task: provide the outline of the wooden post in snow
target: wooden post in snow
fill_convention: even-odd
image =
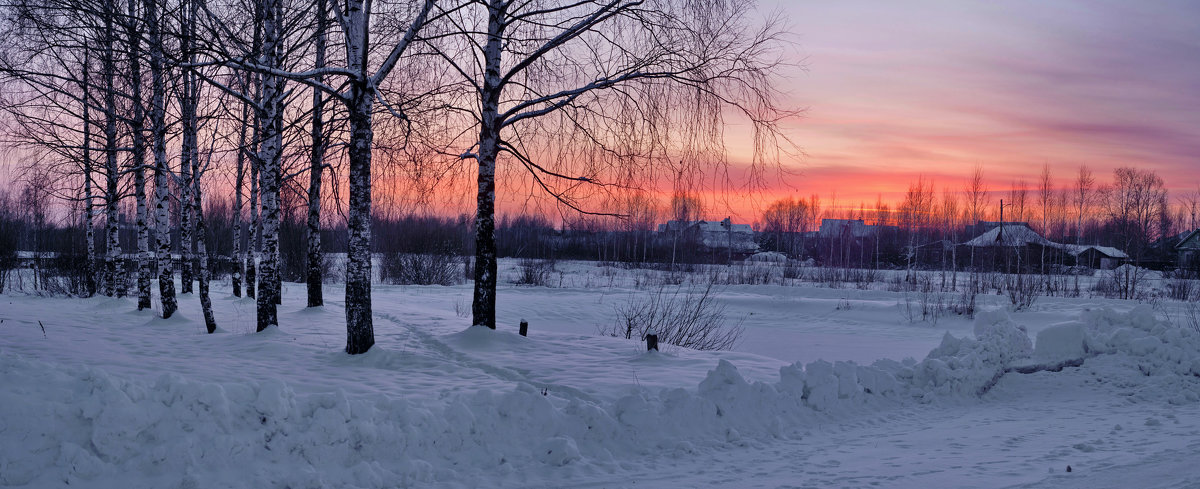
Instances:
[[[658,334],[650,332],[652,333],[646,333],[645,338],[647,347],[647,351],[658,351]]]

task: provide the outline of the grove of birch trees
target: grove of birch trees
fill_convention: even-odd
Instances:
[[[322,231],[330,223],[346,226],[345,309],[347,354],[365,353],[374,343],[371,296],[373,192],[380,169],[411,177],[408,186],[430,190],[459,175],[475,175],[473,325],[495,328],[497,276],[495,227],[497,191],[541,193],[578,215],[623,215],[648,183],[682,175],[697,182],[729,174],[722,129],[731,118],[748,124],[754,143],[748,174],[754,182],[777,166],[780,150],[788,144],[778,124],[794,113],[782,105],[776,79],[787,44],[784,25],[762,19],[751,0],[125,0],[3,0],[0,4],[0,87],[4,145],[20,160],[20,176],[60,203],[86,237],[86,278],[72,294],[136,295],[138,309],[154,309],[166,319],[178,311],[178,294],[198,293],[208,333],[218,330],[209,295],[213,267],[231,267],[232,295],[254,297],[258,332],[277,325],[281,293],[281,227],[287,213],[304,208],[306,307],[325,305]],[[212,194],[232,206],[232,228],[214,238],[206,218]],[[131,229],[135,249],[123,249],[121,235]],[[225,256],[211,253],[216,247],[233,250]]]

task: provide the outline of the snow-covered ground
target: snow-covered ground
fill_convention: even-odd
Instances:
[[[134,299],[68,299],[0,295],[0,487],[233,487],[914,487],[1200,487],[1200,331],[1162,318],[1179,318],[1181,305],[1148,306],[1106,299],[1039,299],[1029,311],[1008,313],[1006,296],[981,296],[978,318],[942,317],[936,324],[909,321],[904,294],[884,291],[769,285],[725,287],[718,295],[730,318],[746,327],[744,341],[733,352],[702,352],[673,348],[648,354],[640,342],[597,335],[620,304],[647,293],[636,273],[584,264],[562,264],[551,288],[501,285],[497,331],[469,327],[470,286],[375,286],[376,348],[356,358],[340,353],[345,340],[341,288],[328,285],[325,308],[304,309],[302,284],[285,284],[279,328],[255,334],[253,300],[230,297],[228,286],[216,285],[213,293],[221,334],[205,335],[196,296],[183,296],[179,315],[166,321],[135,309]],[[521,318],[530,322],[530,337],[515,334]]]

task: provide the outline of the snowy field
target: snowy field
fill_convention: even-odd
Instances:
[[[115,488],[536,487],[1043,488],[1195,488],[1200,479],[1200,332],[1181,320],[1182,304],[1143,305],[1119,300],[1040,298],[1029,311],[1009,312],[1007,296],[980,296],[976,320],[947,315],[935,322],[909,320],[903,292],[750,284],[724,287],[717,295],[729,318],[747,328],[742,342],[731,352],[703,352],[674,348],[648,354],[641,342],[597,335],[621,304],[648,293],[635,271],[562,263],[546,288],[501,284],[497,331],[469,327],[470,286],[376,286],[373,293],[377,346],[364,356],[346,356],[342,289],[327,285],[325,308],[304,309],[304,285],[285,283],[280,328],[254,334],[254,301],[232,297],[227,284],[214,284],[214,305],[221,332],[206,336],[196,296],[181,296],[181,313],[164,321],[153,311],[135,312],[135,299],[70,299],[0,294],[0,486]],[[515,334],[521,318],[530,322],[530,337]],[[516,273],[516,261],[503,261],[505,273]]]

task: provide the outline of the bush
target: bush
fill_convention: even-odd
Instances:
[[[659,342],[697,350],[730,350],[739,342],[744,331],[740,321],[732,325],[728,325],[724,305],[714,302],[713,280],[703,285],[692,285],[669,288],[663,286],[648,294],[639,294],[626,303],[615,307],[616,319],[612,324],[598,328],[601,335],[630,338],[644,338],[647,333],[657,333]]]
[[[1015,275],[1006,277],[1006,292],[1013,306],[1013,311],[1019,311],[1029,309],[1036,300],[1039,292],[1039,280],[1035,277],[1022,274]]]
[[[1177,277],[1169,280],[1166,284],[1168,297],[1173,300],[1180,301],[1188,301],[1197,291],[1196,282],[1187,278]]]
[[[519,274],[514,283],[518,285],[541,286],[547,286],[550,278],[552,274],[555,270],[556,264],[554,260],[541,260],[529,258],[522,259],[518,267]]]
[[[453,285],[459,283],[463,275],[459,267],[461,262],[456,256],[446,253],[418,254],[409,254],[396,252],[382,253],[380,267],[380,280],[385,283],[401,285]]]

